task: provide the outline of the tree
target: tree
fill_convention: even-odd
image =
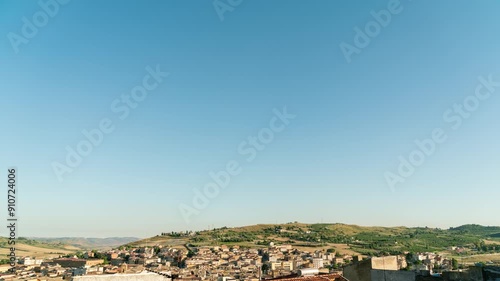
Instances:
[[[83,252],[79,251],[75,254],[79,259],[80,257],[80,259],[84,258],[84,256]]]
[[[161,249],[160,247],[156,246],[155,245],[154,250],[155,255],[158,255],[160,253]]]
[[[454,270],[458,269],[458,261],[454,258],[452,258],[452,269]]]
[[[413,260],[413,254],[411,253],[407,253],[406,255],[406,259],[407,263]]]

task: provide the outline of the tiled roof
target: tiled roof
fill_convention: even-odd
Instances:
[[[347,279],[342,276],[338,274],[325,274],[321,275],[309,276],[286,278],[280,278],[272,279],[270,280],[289,281],[348,281]]]

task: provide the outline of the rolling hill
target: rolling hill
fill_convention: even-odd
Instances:
[[[102,250],[114,248],[124,244],[139,240],[138,238],[128,237],[96,238],[76,238],[72,237],[54,238],[27,238],[21,237],[15,242],[16,254],[20,257],[27,256],[39,258],[53,258],[70,254],[73,254],[79,251],[90,250]],[[0,237],[0,260],[6,259],[10,251],[10,246],[7,238]]]
[[[183,247],[186,243],[198,246],[207,246],[224,244],[231,245],[237,245],[245,247],[265,247],[271,242],[282,244],[291,244],[295,247],[309,250],[333,248],[344,253],[368,255],[395,254],[407,251],[414,252],[437,252],[450,251],[451,247],[461,246],[467,248],[470,253],[500,253],[500,227],[473,225],[465,225],[454,228],[444,229],[421,227],[395,227],[361,226],[336,223],[313,224],[295,223],[282,224],[262,224],[231,228],[226,227],[190,233],[169,233],[128,244],[128,246],[153,245],[168,245],[174,247]]]
[[[34,240],[23,238],[19,238],[16,242],[15,248],[16,250],[16,254],[21,257],[26,256],[34,257],[39,258],[53,258],[65,255],[74,253],[80,249],[69,245],[55,244],[41,242]],[[10,252],[9,248],[11,247],[8,243],[8,239],[0,236],[0,253],[1,259],[6,259]]]
[[[104,249],[108,249],[118,247],[118,246],[140,240],[139,238],[131,237],[121,237],[99,238],[94,238],[72,237],[50,238],[29,237],[29,239],[54,245],[67,245],[75,247],[81,250]]]

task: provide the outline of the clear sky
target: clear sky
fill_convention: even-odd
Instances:
[[[223,13],[222,21],[211,1],[178,0],[154,1],[72,1],[59,7],[37,31],[23,35],[24,20],[43,22],[42,7],[35,1],[0,1],[0,93],[3,99],[0,114],[1,177],[6,179],[8,166],[18,167],[18,197],[19,236],[80,236],[93,237],[128,236],[149,237],[166,231],[293,221],[310,222],[338,222],[364,225],[449,227],[469,223],[500,226],[500,142],[500,88],[481,101],[456,130],[458,113],[444,114],[474,94],[480,77],[500,81],[499,1],[401,1],[397,9],[367,44],[349,56],[349,63],[340,46],[343,42],[355,48],[356,26],[362,30],[375,18],[370,11],[387,10],[392,1],[351,1],[246,0]],[[179,206],[192,204],[195,192],[211,181],[209,172],[223,170],[230,159],[240,164],[242,172],[186,224]],[[96,129],[103,118],[111,120],[114,128],[72,172],[59,181],[53,169],[54,161],[65,165],[66,145],[74,148],[85,138],[81,131]],[[434,128],[442,128],[447,136],[404,183],[400,182],[391,190],[384,176],[388,171],[398,176],[399,156],[407,157],[419,147],[413,141],[431,138]],[[142,83],[148,65],[170,74],[123,120],[112,109],[112,103]],[[238,152],[238,145],[268,126],[270,119],[285,107],[295,117],[251,162]]]

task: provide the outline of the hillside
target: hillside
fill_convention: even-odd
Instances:
[[[76,238],[72,237],[54,238],[25,238],[21,237],[15,242],[16,254],[21,257],[26,256],[41,258],[52,258],[75,253],[79,251],[95,249],[97,250],[101,250],[114,248],[124,244],[139,240],[138,238],[128,237],[96,238]],[[6,259],[9,252],[10,245],[8,243],[8,239],[0,236],[0,260]]]
[[[73,253],[81,249],[68,245],[46,243],[24,238],[19,238],[16,242],[15,249],[16,247],[16,254],[21,257],[24,256],[29,256],[39,258],[52,258]],[[8,243],[8,239],[0,236],[0,253],[1,259],[6,259],[9,252],[10,245]]]
[[[99,238],[93,238],[73,237],[47,238],[31,237],[30,239],[41,242],[47,243],[53,245],[69,245],[77,248],[82,250],[103,249],[115,248],[121,245],[133,242],[139,240],[139,238],[131,237],[121,237]]]
[[[271,242],[282,244],[291,244],[295,247],[309,250],[333,248],[343,253],[368,255],[391,254],[401,253],[406,251],[417,252],[450,252],[451,247],[461,246],[467,249],[469,254],[489,254],[500,253],[500,237],[496,235],[500,232],[500,227],[473,225],[466,225],[455,228],[443,229],[420,227],[370,227],[337,223],[333,224],[317,224],[290,223],[286,224],[263,224],[232,228],[224,227],[207,231],[200,231],[192,233],[168,233],[129,244],[129,246],[150,245],[168,245],[174,247],[181,247],[185,244],[192,244],[197,246],[226,244],[247,247],[265,247]]]
[[[500,227],[496,226],[483,226],[475,224],[467,224],[469,225],[465,225],[454,228],[450,228],[450,231],[458,232],[460,233],[473,234],[485,236],[490,237],[500,237]]]

